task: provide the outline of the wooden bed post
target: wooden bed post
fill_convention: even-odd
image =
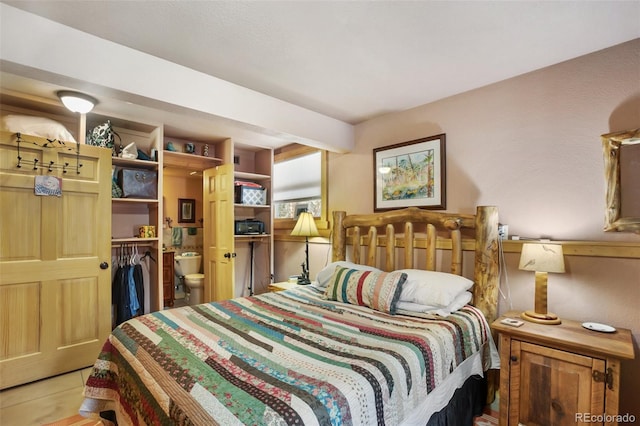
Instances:
[[[332,244],[332,261],[342,261],[346,260],[346,230],[343,225],[343,221],[346,215],[346,211],[333,211]]]
[[[474,279],[475,284],[473,288],[474,305],[482,311],[490,325],[497,317],[497,309],[499,289],[499,259],[498,236],[498,209],[494,206],[478,206],[476,214],[476,235]]]
[[[475,283],[473,290],[474,306],[481,310],[490,325],[497,317],[499,286],[499,278],[498,209],[494,206],[478,206],[476,214],[476,235],[474,279]],[[487,396],[486,403],[491,404],[495,399],[495,394],[499,386],[499,370],[488,370],[486,374],[487,382]],[[494,340],[496,336],[492,333]]]

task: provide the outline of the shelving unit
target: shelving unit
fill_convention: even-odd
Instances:
[[[234,203],[234,220],[256,219],[264,223],[265,234],[254,235],[235,235],[235,250],[237,254],[235,262],[235,292],[236,296],[250,292],[267,292],[273,277],[273,234],[272,230],[273,222],[273,211],[271,203],[271,182],[273,159],[273,150],[265,148],[246,147],[241,145],[234,145],[234,179],[258,183],[266,190],[266,205],[251,205]]]
[[[125,198],[112,198],[112,244],[116,245],[124,243],[147,244],[158,244],[159,238],[157,233],[155,238],[139,238],[137,226],[146,224],[156,226],[156,233],[158,230],[156,220],[152,219],[156,210],[158,210],[159,198],[153,199]],[[150,161],[116,158],[118,157],[112,157],[112,165],[116,167],[141,169],[150,170],[158,170],[158,162]],[[132,220],[123,220],[127,216],[131,219],[134,215],[138,221]]]
[[[130,198],[112,198],[112,240],[112,258],[116,256],[118,249],[124,245],[134,245],[138,247],[138,251],[142,254],[148,251],[155,260],[149,262],[149,278],[148,289],[150,297],[150,311],[156,311],[162,309],[164,305],[162,278],[163,267],[162,244],[160,236],[162,229],[162,169],[160,161],[154,161],[112,157],[112,167],[116,169],[121,168],[148,170],[157,172],[157,187],[156,197],[152,199]],[[162,127],[154,124],[140,123],[130,118],[113,115],[90,114],[86,118],[86,128],[90,129],[109,120],[112,124],[114,131],[120,136],[115,138],[117,148],[124,147],[134,141],[138,150],[142,150],[151,158],[151,152],[161,149],[162,133]],[[138,228],[144,225],[155,226],[157,236],[150,238],[138,238]]]
[[[188,170],[201,171],[222,163],[222,159],[215,157],[206,157],[194,154],[176,152],[164,150],[163,155],[163,167],[170,167]]]

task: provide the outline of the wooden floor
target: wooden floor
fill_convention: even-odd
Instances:
[[[91,371],[91,367],[84,369],[5,390],[0,392],[0,426],[41,426],[77,415],[82,402],[84,385]],[[182,298],[175,299],[175,307],[188,305],[182,292]]]
[[[39,426],[78,414],[78,411],[83,399],[82,394],[85,382],[91,371],[91,367],[81,370],[5,390],[0,392],[0,426]]]

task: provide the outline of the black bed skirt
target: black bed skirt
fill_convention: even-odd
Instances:
[[[474,417],[481,415],[485,407],[487,399],[487,379],[479,375],[475,375],[468,378],[462,386],[456,390],[450,402],[440,411],[432,415],[426,426],[472,426],[474,421]]]

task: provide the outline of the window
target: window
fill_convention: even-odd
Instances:
[[[311,212],[315,218],[319,229],[324,229],[328,227],[326,213],[326,151],[300,145],[290,145],[275,151],[273,174],[273,196],[275,227],[279,229],[292,229],[300,212],[305,211]]]
[[[276,219],[295,219],[301,211],[310,211],[314,217],[321,217],[322,194],[321,189],[321,153],[317,151],[308,154],[288,159],[275,163],[273,188],[274,214]]]

